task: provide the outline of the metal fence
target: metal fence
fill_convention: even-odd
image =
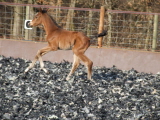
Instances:
[[[43,8],[49,8],[48,13],[50,15],[51,15],[58,25],[65,29],[73,31],[79,31],[84,33],[89,37],[91,37],[98,33],[99,14],[100,10],[99,9],[81,8],[64,7],[60,7],[45,5],[36,5],[26,4],[10,3],[0,2],[0,9],[1,13],[0,18],[0,38],[11,39],[22,40],[41,41],[45,41],[45,32],[43,28],[43,26],[33,27],[33,29],[32,30],[24,29],[24,23],[26,19],[29,20],[33,19],[34,16],[38,8],[42,7]],[[97,40],[95,39],[91,41],[93,45],[96,45]]]
[[[23,40],[40,41],[45,41],[45,32],[42,26],[36,27],[31,30],[24,29],[24,21],[27,19],[32,19],[36,12],[35,8],[36,9],[40,7],[45,8],[49,8],[49,13],[57,22],[63,28],[68,30],[79,31],[84,32],[87,36],[91,37],[97,34],[99,25],[99,21],[100,9],[78,8],[64,7],[60,7],[45,5],[20,4],[16,3],[10,3],[0,2],[0,38],[9,39]],[[158,13],[151,13],[139,12],[127,11],[109,10],[105,12],[104,25],[104,29],[108,30],[108,35],[103,38],[102,45],[108,47],[112,47],[130,49],[142,50],[153,51],[160,51],[160,34],[159,29],[160,31],[159,22],[160,18]],[[97,45],[97,39],[92,39],[91,41],[92,45]]]
[[[160,29],[158,24],[160,19],[158,17],[160,14],[156,13],[137,12],[129,11],[124,11],[108,10],[106,14],[107,14],[106,19],[105,17],[106,23],[105,27],[108,28],[108,36],[103,40],[103,44],[104,46],[113,47],[123,48],[132,49],[142,50],[155,51],[159,51],[160,49],[160,33],[159,31]]]

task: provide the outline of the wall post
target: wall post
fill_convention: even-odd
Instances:
[[[25,19],[28,20],[29,20],[29,11],[30,7],[28,6],[26,6],[26,14]],[[29,40],[29,30],[27,29],[25,29],[25,40]]]
[[[157,40],[158,26],[158,15],[156,13],[154,16],[154,22],[153,35],[152,48],[153,53],[156,49],[157,45]]]
[[[103,6],[101,6],[100,13],[99,26],[99,32],[97,33],[102,33],[103,31],[104,25],[104,21],[105,7]],[[102,41],[103,37],[99,37],[98,40],[98,48],[102,47]]]

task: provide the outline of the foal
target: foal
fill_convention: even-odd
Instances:
[[[29,66],[29,67],[26,68],[25,72],[26,72],[32,68],[37,60],[39,60],[41,69],[45,71],[47,74],[47,70],[44,68],[44,64],[42,60],[42,56],[51,51],[56,51],[59,49],[63,49],[65,50],[72,49],[72,50],[74,54],[74,59],[73,63],[72,68],[66,79],[69,80],[69,79],[71,75],[77,68],[79,66],[80,60],[84,62],[88,70],[88,74],[87,76],[91,81],[92,68],[93,62],[85,55],[84,54],[90,45],[90,38],[89,38],[82,33],[81,32],[69,31],[63,29],[58,26],[55,22],[47,13],[47,11],[40,9],[38,13],[35,15],[34,19],[30,22],[30,26],[36,26],[41,24],[43,25],[46,32],[46,39],[48,43],[48,46],[41,49],[40,49],[35,57],[35,58]]]

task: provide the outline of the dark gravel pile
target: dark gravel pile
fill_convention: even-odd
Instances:
[[[114,65],[112,68],[98,67],[93,67],[93,81],[86,80],[87,76],[86,71],[84,66],[80,65],[69,81],[66,81],[65,79],[71,68],[71,63],[64,61],[61,63],[53,63],[46,61],[44,66],[49,70],[49,74],[45,74],[42,70],[39,69],[39,63],[37,62],[34,68],[27,73],[23,73],[25,69],[31,61],[26,60],[18,58],[17,59],[0,56],[0,119],[3,120],[160,120],[160,74],[155,74],[140,73],[133,69],[128,71],[124,71],[117,69]]]

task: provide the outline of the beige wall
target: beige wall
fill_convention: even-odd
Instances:
[[[117,68],[124,70],[128,70],[132,68],[136,69],[137,71],[142,72],[155,73],[160,72],[160,53],[152,52],[137,51],[131,50],[114,49],[110,48],[101,48],[91,47],[86,51],[86,55],[93,61],[95,67],[96,66],[101,66],[112,67],[113,65],[117,66]],[[3,55],[7,57],[11,56],[16,58],[18,57],[32,60],[36,54],[38,50],[48,45],[45,43],[36,42],[38,43],[27,41],[23,41],[5,40],[0,40],[0,55]],[[58,50],[60,51],[51,52],[43,56],[43,60],[48,60],[52,62],[61,62],[62,60],[66,60],[72,62],[73,60],[73,55],[72,51],[68,51]]]

